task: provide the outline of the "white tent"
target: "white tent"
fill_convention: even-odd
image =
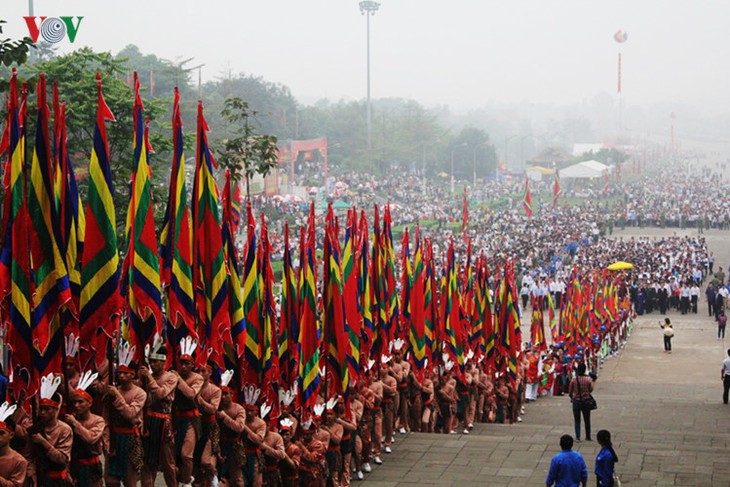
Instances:
[[[560,170],[559,175],[561,179],[581,178],[586,179],[592,179],[601,177],[605,175],[608,170],[610,173],[610,167],[600,162],[593,160],[588,161],[584,161]]]

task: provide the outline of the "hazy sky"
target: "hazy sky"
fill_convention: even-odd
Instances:
[[[379,12],[371,20],[372,98],[393,97],[411,98],[428,105],[445,104],[460,110],[492,102],[574,103],[593,98],[598,92],[616,94],[618,51],[623,52],[623,92],[627,103],[680,102],[724,109],[730,103],[730,2],[713,0],[631,0],[609,1],[587,0],[382,0]],[[308,102],[318,99],[363,99],[366,92],[366,21],[355,0],[125,0],[35,0],[35,16],[84,16],[74,45],[66,39],[57,45],[62,52],[85,46],[116,53],[127,44],[136,44],[142,52],[174,61],[194,57],[189,66],[204,63],[203,80],[219,77],[230,68],[234,75],[243,72],[287,85],[298,100]],[[4,0],[0,17],[8,20],[4,33],[11,37],[28,35],[23,16],[28,14],[28,0]],[[617,44],[612,37],[619,29],[628,32],[628,42]]]

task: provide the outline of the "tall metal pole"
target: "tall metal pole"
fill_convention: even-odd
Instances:
[[[371,74],[370,51],[370,17],[376,13],[381,3],[371,0],[364,0],[358,3],[361,13],[366,16],[366,48],[367,102],[366,113],[367,135],[367,142],[368,164],[372,164],[372,117],[371,94],[371,87],[370,82]]]

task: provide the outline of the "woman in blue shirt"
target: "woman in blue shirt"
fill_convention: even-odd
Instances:
[[[614,473],[614,464],[618,462],[618,458],[612,446],[611,435],[608,430],[599,430],[596,436],[596,439],[602,448],[599,452],[596,458],[594,470],[597,480],[598,487],[613,487],[614,483],[613,479]]]

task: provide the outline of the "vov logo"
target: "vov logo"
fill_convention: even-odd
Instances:
[[[52,44],[60,42],[67,36],[70,42],[74,43],[83,16],[77,16],[75,26],[73,21],[74,17],[69,16],[51,17],[42,16],[38,17],[34,16],[24,16],[29,32],[31,38],[34,43],[38,41],[39,35],[45,41]]]

